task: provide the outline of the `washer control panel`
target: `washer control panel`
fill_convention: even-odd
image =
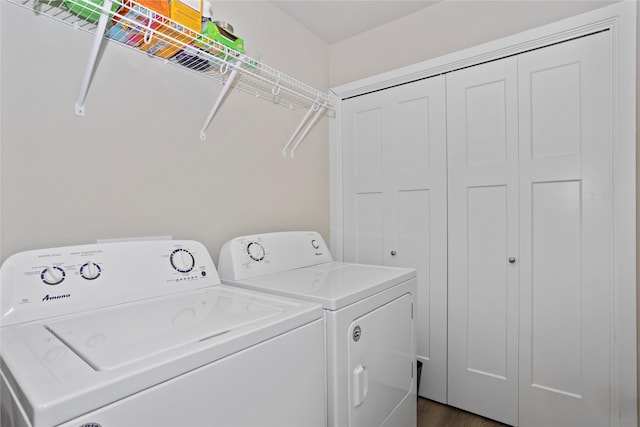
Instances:
[[[333,261],[330,251],[319,233],[310,231],[296,231],[292,232],[279,232],[237,237],[225,243],[221,250],[218,266],[220,277],[224,280],[237,280],[299,268]]]
[[[13,255],[4,262],[0,270],[0,310],[2,326],[103,307],[205,287],[219,285],[220,279],[207,249],[198,241],[158,240],[154,241],[132,241],[73,246],[29,251]]]

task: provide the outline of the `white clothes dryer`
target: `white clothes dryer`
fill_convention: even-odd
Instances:
[[[328,425],[341,427],[416,426],[416,344],[414,320],[414,305],[417,300],[416,270],[412,269],[334,262],[328,248],[320,235],[315,232],[281,232],[237,237],[227,242],[221,250],[218,266],[222,282],[226,284],[322,304],[325,316],[327,361]]]
[[[217,272],[206,248],[196,241],[164,241],[110,243],[65,247],[22,252],[7,259],[1,268],[0,303],[0,357],[2,426],[71,426],[75,427],[144,426],[326,426],[323,308],[319,305],[221,285]]]

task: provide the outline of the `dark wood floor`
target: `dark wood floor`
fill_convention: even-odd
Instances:
[[[417,427],[506,427],[506,425],[459,409],[422,398],[418,398],[417,413]]]

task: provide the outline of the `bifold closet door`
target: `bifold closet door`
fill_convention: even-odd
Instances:
[[[449,227],[448,362],[448,404],[512,425],[517,425],[518,389],[518,175],[517,58],[511,57],[447,74],[447,100]]]
[[[385,179],[387,175],[388,128],[389,124],[387,101],[387,96],[384,91],[380,91],[343,101],[343,180],[344,238],[343,251],[345,261],[369,264],[384,265],[386,260],[385,248],[388,244],[384,231],[384,212],[393,188],[392,184]]]
[[[520,426],[530,426],[600,427],[611,425],[610,403],[611,375],[612,270],[612,216],[611,69],[610,32],[604,32],[519,55],[518,60],[519,78],[520,130],[521,293],[520,318]]]
[[[447,327],[446,230],[446,145],[445,84],[443,75],[348,99],[343,104],[343,159],[344,255],[345,261],[382,265],[417,268],[418,302],[416,313],[418,358],[422,363],[420,395],[441,402],[446,402]]]
[[[612,136],[610,32],[603,32],[447,74],[449,210],[449,404],[510,424],[524,426],[607,426],[615,416],[610,410],[613,283],[612,278]]]

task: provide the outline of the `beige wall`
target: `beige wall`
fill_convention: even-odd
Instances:
[[[44,247],[95,242],[99,238],[170,235],[175,238],[201,240],[216,259],[222,243],[237,234],[294,229],[314,229],[329,237],[328,150],[328,117],[320,121],[299,148],[294,160],[282,158],[280,151],[306,112],[284,108],[242,92],[232,91],[207,131],[207,141],[200,141],[199,131],[222,86],[213,81],[108,42],[88,93],[85,118],[74,115],[74,106],[93,37],[88,34],[0,0],[1,82],[1,260],[18,251]],[[262,62],[317,88],[328,90],[328,45],[266,1],[214,2],[214,18],[230,21],[249,48],[260,50]]]

